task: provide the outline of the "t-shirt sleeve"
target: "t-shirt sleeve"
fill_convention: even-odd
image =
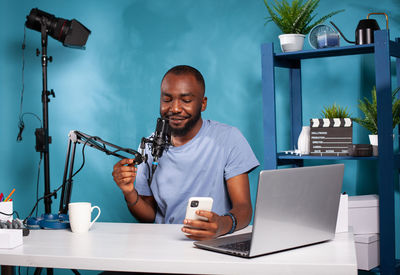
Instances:
[[[147,182],[148,176],[148,168],[146,164],[144,162],[139,165],[138,166],[137,174],[136,176],[135,183],[135,187],[137,191],[140,195],[147,196],[152,196],[152,192]]]
[[[250,172],[254,169],[260,165],[255,155],[246,139],[238,129],[233,127],[230,132],[227,138],[227,160],[224,174],[225,180],[227,180],[233,177],[241,174]]]

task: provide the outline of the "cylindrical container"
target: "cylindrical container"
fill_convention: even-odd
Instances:
[[[310,126],[303,126],[300,134],[298,140],[298,149],[301,155],[306,155],[310,154]]]

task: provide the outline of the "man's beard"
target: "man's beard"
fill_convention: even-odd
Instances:
[[[199,110],[192,118],[188,120],[188,121],[183,128],[175,128],[171,126],[171,134],[174,136],[181,137],[186,135],[195,125],[199,120],[201,117],[201,110]]]

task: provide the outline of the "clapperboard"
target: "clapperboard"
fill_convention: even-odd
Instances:
[[[310,119],[310,155],[327,156],[343,156],[348,155],[348,145],[352,144],[353,134],[352,120],[349,118],[335,118],[331,119]]]

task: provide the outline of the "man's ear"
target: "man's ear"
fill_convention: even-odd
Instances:
[[[201,112],[205,111],[207,106],[207,97],[203,97],[202,101],[202,105]]]

